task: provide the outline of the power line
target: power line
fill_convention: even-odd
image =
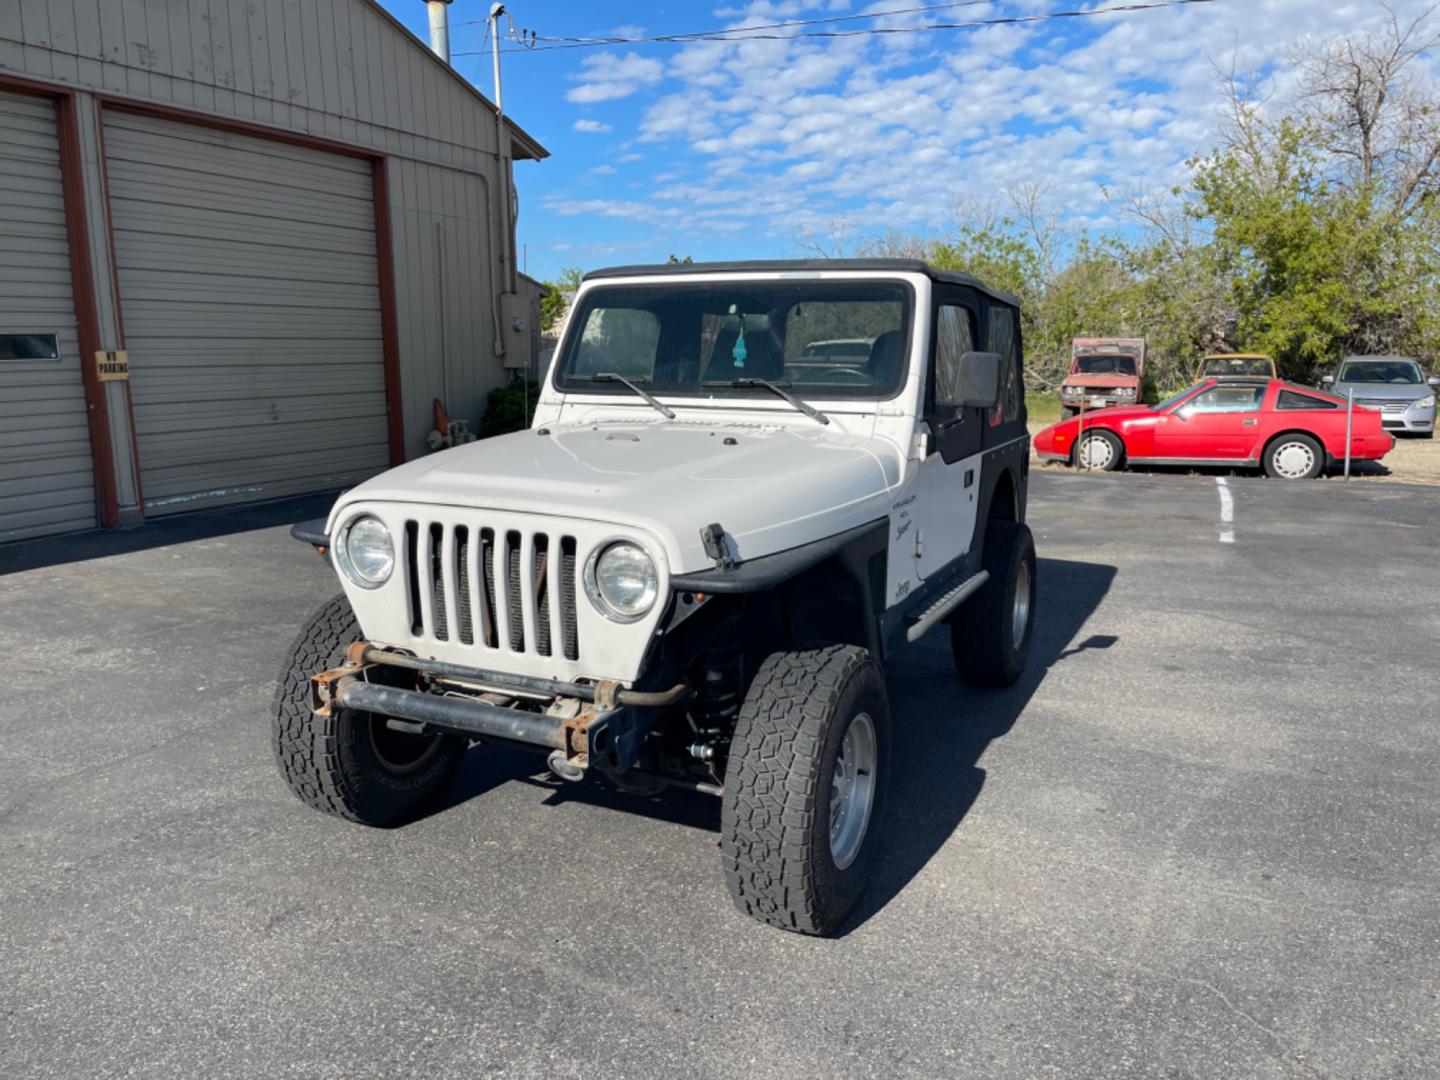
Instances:
[[[630,44],[685,44],[704,41],[731,42],[817,38],[835,39],[868,36],[885,36],[939,31],[976,29],[991,26],[1028,24],[1059,19],[1076,19],[1108,14],[1143,12],[1212,3],[1217,0],[1155,0],[1090,9],[1007,16],[962,22],[938,23],[909,27],[871,27],[860,29],[814,30],[791,33],[770,33],[775,28],[802,24],[792,23],[761,27],[740,27],[714,31],[703,31],[644,37],[619,37],[573,40],[543,37],[532,32],[528,40],[551,43],[501,50],[507,53],[517,53],[591,48]],[[899,12],[877,12],[858,18],[876,18]],[[972,6],[981,0],[964,0],[951,6]],[[456,56],[477,55],[473,52],[456,52]]]
[[[866,13],[782,21],[774,23],[706,31],[686,32],[642,38],[630,38],[619,36],[585,37],[532,35],[532,40],[554,43],[567,43],[598,46],[639,42],[662,42],[681,41],[714,34],[731,34],[875,19],[890,16],[985,5],[993,0],[952,0],[948,2]],[[461,25],[475,25],[488,24],[488,20],[467,20]]]

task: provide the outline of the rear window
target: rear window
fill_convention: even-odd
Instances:
[[[1304,410],[1332,410],[1340,407],[1337,402],[1286,389],[1282,389],[1279,393],[1276,406],[1277,410],[1285,411]]]

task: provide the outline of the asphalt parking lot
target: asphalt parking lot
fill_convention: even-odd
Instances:
[[[680,794],[645,800],[540,777],[541,759],[513,751],[473,750],[443,807],[401,831],[370,831],[310,812],[285,790],[270,757],[268,709],[276,666],[300,621],[336,589],[327,568],[287,537],[284,523],[319,511],[297,504],[167,522],[141,531],[0,548],[0,646],[9,668],[0,707],[0,1075],[31,1076],[1021,1076],[1440,1076],[1440,746],[1436,675],[1440,660],[1440,488],[1228,478],[1229,522],[1214,476],[1037,474],[1030,499],[1043,588],[1033,668],[1017,688],[987,695],[961,686],[938,633],[894,661],[889,674],[899,740],[880,876],[843,936],[805,940],[747,922],[732,910],[718,869],[718,800]]]

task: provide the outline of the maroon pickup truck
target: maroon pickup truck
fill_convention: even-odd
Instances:
[[[1061,418],[1068,418],[1080,412],[1120,405],[1139,404],[1146,347],[1145,339],[1129,339],[1077,338],[1072,341],[1072,361],[1070,372],[1061,385]]]

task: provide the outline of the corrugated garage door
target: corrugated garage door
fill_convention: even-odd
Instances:
[[[105,121],[107,169],[143,493],[147,516],[351,485],[388,466],[371,164],[264,140],[111,111]]]
[[[0,541],[93,527],[96,523],[93,472],[73,302],[54,104],[49,99],[0,93]],[[58,359],[46,358],[52,336],[58,346]]]

